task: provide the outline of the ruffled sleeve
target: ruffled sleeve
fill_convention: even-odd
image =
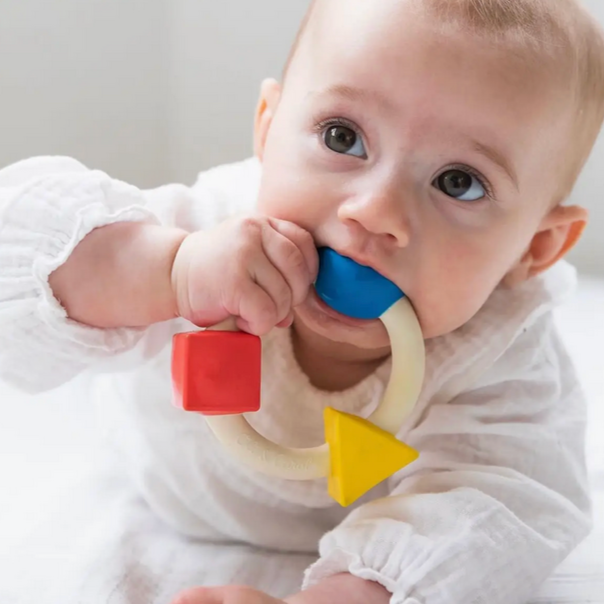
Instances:
[[[34,158],[11,166],[0,173],[0,372],[3,378],[30,392],[49,389],[64,383],[94,361],[130,349],[141,336],[141,329],[93,329],[70,320],[48,286],[49,275],[63,264],[81,240],[95,228],[125,221],[158,222],[156,216],[146,207],[142,193],[134,187],[112,179],[102,172],[88,170],[78,162],[65,158]]]

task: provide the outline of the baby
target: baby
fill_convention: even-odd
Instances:
[[[87,368],[95,374],[94,393],[121,458],[106,469],[114,490],[90,519],[104,539],[73,544],[70,563],[34,600],[39,604],[111,603],[158,604],[170,596],[175,604],[263,604],[288,603],[523,604],[589,531],[589,502],[583,456],[584,406],[577,379],[553,326],[552,311],[572,291],[576,275],[561,258],[578,240],[588,218],[584,208],[564,205],[598,135],[604,116],[604,36],[575,0],[318,0],[311,6],[281,82],[263,82],[255,122],[255,159],[203,173],[193,188],[173,185],[144,193],[65,158],[36,158],[0,172],[0,367],[3,377],[31,392],[59,386]],[[420,320],[427,348],[426,378],[418,405],[398,436],[421,453],[420,458],[345,511],[328,498],[324,480],[301,482],[279,480],[255,473],[228,457],[200,417],[171,406],[170,353],[173,334],[235,317],[240,329],[263,337],[263,409],[249,418],[257,430],[278,443],[305,448],[322,442],[324,406],[367,416],[380,398],[389,375],[389,339],[380,321],[354,321],[326,308],[311,288],[318,270],[317,247],[328,246],[389,278],[407,294]],[[286,572],[292,556],[313,555],[320,540],[319,557],[306,572],[301,592]],[[205,547],[205,563],[178,572],[184,551]],[[277,572],[245,573],[252,561],[277,555]],[[238,544],[246,544],[247,558],[236,553]]]

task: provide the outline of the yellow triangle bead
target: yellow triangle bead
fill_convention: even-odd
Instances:
[[[329,494],[341,505],[345,507],[351,504],[375,486],[418,458],[419,452],[399,441],[392,435],[362,418],[328,408],[325,411],[325,422],[326,440],[330,449]]]

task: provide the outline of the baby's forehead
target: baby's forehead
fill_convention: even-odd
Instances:
[[[404,36],[400,35],[400,27],[410,22],[427,25],[441,36],[440,42],[446,46],[447,39],[456,34],[475,38],[487,45],[497,45],[518,56],[543,61],[559,56],[568,21],[559,8],[561,0],[554,0],[544,3],[533,0],[432,0],[313,0],[302,25],[290,57],[290,61],[303,40],[312,41],[311,47],[327,52],[338,45],[347,44],[353,47],[365,42],[370,38],[373,45],[404,44]]]
[[[513,40],[503,40],[499,43],[486,39],[479,32],[451,24],[444,25],[423,7],[439,0],[317,0],[309,17],[306,32],[300,42],[297,71],[302,77],[301,87],[324,88],[340,83],[353,84],[358,88],[381,89],[387,98],[390,90],[397,94],[396,80],[423,82],[436,78],[434,64],[447,63],[461,81],[472,71],[482,71],[485,75],[485,86],[501,89],[508,96],[512,89],[524,88],[534,96],[553,95],[565,114],[574,98],[569,92],[566,67],[553,59],[545,60],[532,47]],[[438,82],[428,87],[436,94],[440,94]],[[455,4],[463,4],[467,0],[446,0]],[[540,91],[534,92],[536,81]],[[521,93],[512,93],[515,99]]]
[[[527,66],[546,76],[551,67],[552,74],[559,73],[559,64],[555,69],[553,61],[544,61],[542,56],[529,44],[524,45],[516,40],[502,40],[498,43],[485,37],[480,31],[467,29],[457,23],[437,19],[435,14],[426,8],[438,0],[378,0],[370,2],[363,0],[315,0],[306,22],[297,42],[297,52],[303,55],[302,62],[316,70],[334,63],[339,70],[349,66],[359,68],[364,66],[368,69],[377,68],[390,74],[398,68],[396,58],[416,52],[418,48],[432,46],[432,56],[455,53],[460,59],[459,70],[466,68],[467,57],[462,57],[464,48],[484,60],[491,60],[495,70],[505,70],[506,66],[523,68],[517,73],[527,74]],[[429,77],[430,63],[423,66]],[[455,4],[466,0],[447,0]],[[389,62],[384,60],[385,55],[392,58]]]

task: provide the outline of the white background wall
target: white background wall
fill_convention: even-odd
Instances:
[[[576,203],[580,203],[589,209],[591,214],[591,220],[590,227],[586,232],[583,240],[570,257],[583,271],[604,276],[604,131],[595,149],[589,164],[583,174],[574,192],[573,199]],[[584,0],[584,2],[604,26],[604,0]]]
[[[259,84],[264,76],[278,76],[290,43],[309,0],[220,0],[60,0],[0,0],[0,166],[35,153],[71,154],[86,163],[143,187],[172,181],[190,182],[197,171],[217,163],[242,158],[250,154],[252,118]],[[592,225],[572,259],[585,271],[604,273],[604,140],[600,142],[573,198],[592,211]],[[584,0],[594,12],[604,24],[604,0]]]
[[[166,78],[171,60],[168,3],[162,0],[0,0],[0,165],[34,154],[67,154],[76,156],[85,162],[140,184],[158,182],[168,177]]]
[[[205,0],[173,0],[173,28],[170,130],[172,160],[171,173],[179,180],[191,179],[200,168],[251,154],[253,116],[260,84],[264,77],[279,77],[290,46],[309,0],[223,0],[212,2]]]

